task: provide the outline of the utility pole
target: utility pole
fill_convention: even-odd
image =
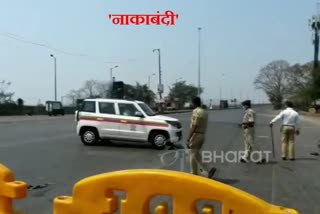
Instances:
[[[200,98],[201,92],[201,32],[202,28],[200,26],[198,29],[199,36],[198,39],[198,95]]]
[[[57,69],[56,62],[56,58],[53,54],[49,55],[53,58],[54,58],[54,96],[56,102],[57,100]]]
[[[314,46],[314,69],[318,68],[319,62],[318,64],[319,50],[319,37],[320,23],[320,19],[319,8],[320,4],[318,1],[317,6],[317,14],[312,17],[309,21],[309,25],[314,34],[313,44]]]
[[[309,21],[309,25],[314,35],[313,43],[314,47],[314,56],[313,74],[313,83],[314,91],[318,91],[319,85],[319,75],[318,71],[319,65],[319,39],[320,21],[320,2],[317,3],[317,8],[316,15],[312,16],[312,17]],[[319,96],[318,92],[316,96],[319,97]]]
[[[161,105],[162,99],[163,88],[162,79],[161,63],[161,54],[160,49],[153,49],[153,52],[157,51],[158,52],[158,56],[159,70],[159,81],[158,90],[160,102],[159,105],[160,103],[159,107],[159,111],[162,112],[162,103]]]
[[[151,77],[156,75],[154,72],[153,74],[148,76],[148,87],[151,91]]]

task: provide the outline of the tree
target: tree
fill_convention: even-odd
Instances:
[[[174,101],[177,103],[177,107],[179,108],[183,107],[184,104],[191,101],[192,99],[198,95],[198,88],[193,85],[187,85],[185,81],[181,81],[176,83],[175,83],[171,89],[170,87],[169,97],[170,101]],[[203,92],[203,88],[199,91],[202,93]]]
[[[296,64],[290,67],[288,71],[286,76],[288,85],[287,88],[287,95],[290,100],[294,100],[296,104],[301,105],[305,107],[308,107],[311,103],[314,97],[313,84],[312,85],[313,80],[312,76],[313,68],[313,63],[311,62],[312,63],[307,63],[302,65],[298,64]]]
[[[287,77],[290,66],[288,62],[283,60],[277,60],[268,64],[261,69],[259,73],[254,82],[255,85],[257,89],[263,89],[268,96],[270,101],[273,105],[275,109],[280,109],[282,105],[282,102],[288,90],[287,85]]]
[[[7,92],[7,89],[10,87],[11,83],[12,82],[8,82],[4,80],[3,79],[0,83],[0,104],[7,103],[11,103],[12,101],[12,97],[14,94],[14,92]]]
[[[22,108],[24,105],[24,100],[22,98],[18,98],[17,100],[17,104],[19,108]]]
[[[124,87],[124,99],[126,99],[137,100],[142,101],[150,105],[153,105],[155,101],[156,96],[154,92],[148,88],[148,87],[146,84],[142,85],[137,82],[135,86],[129,84],[125,84]]]
[[[78,99],[95,98],[106,98],[111,96],[111,86],[110,82],[93,80],[89,80],[84,83],[84,84],[80,89],[76,90],[72,90],[68,93],[67,97],[71,100],[72,100],[73,105],[76,105],[76,100]],[[149,104],[150,105],[154,103],[156,97],[155,93],[151,90],[150,90],[146,84],[142,85],[138,83],[137,82],[135,86],[128,84],[124,84],[124,99],[137,100],[145,102]]]
[[[82,87],[77,90],[71,90],[67,95],[67,97],[71,100],[73,105],[76,105],[76,101],[77,99],[96,98],[106,98],[109,96],[111,89],[111,85],[109,82],[103,81],[92,80],[89,80],[85,81]]]

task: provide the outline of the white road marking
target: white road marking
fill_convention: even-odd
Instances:
[[[69,138],[73,138],[78,137],[74,134],[70,134],[72,133],[68,134],[60,135],[49,137],[39,137],[35,139],[23,141],[23,140],[19,142],[1,142],[0,144],[0,148],[7,148],[12,147],[23,146],[33,144],[43,144],[48,142],[51,141],[55,143],[55,141],[61,141],[62,139]]]
[[[271,203],[274,204],[275,202],[275,166],[272,166],[272,185],[271,189],[272,187],[271,194]]]
[[[257,138],[270,138],[270,136],[257,136]]]

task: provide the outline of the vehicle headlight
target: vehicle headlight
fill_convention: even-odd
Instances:
[[[180,129],[182,127],[180,122],[176,121],[165,121],[172,126]]]

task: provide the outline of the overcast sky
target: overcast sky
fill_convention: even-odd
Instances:
[[[53,54],[57,57],[58,71],[58,100],[72,89],[78,89],[87,79],[110,80],[110,66],[119,65],[114,71],[116,79],[133,84],[137,81],[141,83],[148,83],[148,75],[158,72],[158,61],[157,54],[151,51],[155,48],[161,48],[163,79],[166,94],[169,86],[181,77],[190,84],[197,84],[198,48],[198,27],[202,26],[202,84],[205,89],[203,96],[206,100],[219,98],[219,90],[221,86],[223,98],[237,97],[255,99],[266,99],[261,92],[254,90],[253,80],[262,66],[275,59],[283,59],[291,63],[303,63],[312,60],[313,52],[311,40],[312,35],[308,27],[308,20],[316,11],[316,0],[243,0],[239,1],[229,0],[83,0],[57,0],[53,1],[35,0],[0,0],[0,78],[12,82],[11,90],[15,92],[15,99],[22,97],[27,104],[36,104],[40,99],[42,103],[54,99],[53,60],[49,54]],[[134,14],[152,14],[159,10],[162,14],[168,9],[180,15],[175,26],[114,26],[108,18],[109,14],[125,13]],[[12,39],[7,36],[48,45],[57,49],[76,54],[84,54],[87,56],[74,56]],[[156,89],[158,75],[151,80],[152,88]]]

